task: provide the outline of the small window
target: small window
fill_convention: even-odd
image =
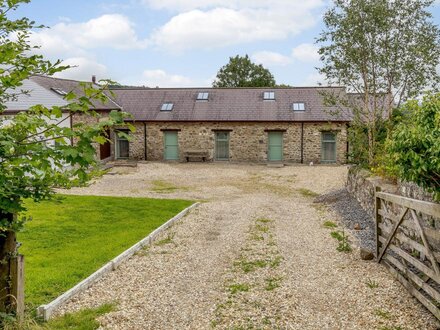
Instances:
[[[174,105],[172,104],[174,103],[164,103],[161,108],[161,111],[172,111]]]
[[[305,111],[305,103],[303,102],[295,102],[294,104],[293,102],[292,109],[295,111]]]
[[[197,96],[197,100],[207,101],[209,97],[209,93],[207,92],[199,92]]]
[[[271,91],[272,92],[264,92],[263,98],[265,99],[263,100],[275,100],[275,92]]]
[[[62,96],[64,96],[68,94],[64,91],[58,88],[51,88],[54,92]]]

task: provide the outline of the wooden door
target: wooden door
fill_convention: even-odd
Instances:
[[[268,135],[268,160],[271,161],[282,161],[283,159],[283,132],[269,132]]]
[[[178,160],[179,158],[178,141],[178,135],[177,131],[164,131],[164,159],[167,160]]]

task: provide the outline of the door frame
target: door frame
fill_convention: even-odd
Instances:
[[[230,159],[230,131],[223,130],[219,130],[214,132],[214,160],[217,161],[229,161]],[[227,138],[228,156],[227,158],[218,158],[217,155],[217,143],[218,139],[217,138],[219,133],[223,133],[227,134]]]
[[[115,134],[114,132],[115,138],[115,142],[116,140],[115,147],[115,159],[129,159],[130,157],[130,143],[127,139],[123,138],[121,138],[118,136],[118,132],[122,131],[127,134],[129,133],[129,130],[123,129],[122,129],[115,130]],[[119,142],[122,141],[127,141],[128,145],[128,152],[129,156],[127,157],[120,157],[120,149]]]
[[[179,161],[180,158],[179,153],[179,136],[178,134],[179,130],[175,130],[169,129],[171,130],[163,130],[163,160],[166,161]],[[167,159],[166,154],[166,135],[170,133],[174,133],[176,134],[177,142],[177,155],[175,159]]]
[[[321,163],[329,164],[333,164],[337,163],[337,132],[333,131],[321,131]],[[334,160],[324,160],[324,143],[331,143],[329,142],[333,142],[335,147],[334,150]],[[324,134],[326,133],[332,133],[334,136],[334,141],[324,140]]]
[[[282,162],[284,159],[284,135],[285,131],[283,130],[270,130],[272,131],[267,131],[267,161],[272,162]],[[271,160],[270,157],[270,134],[272,133],[277,133],[281,134],[281,159],[277,160]]]

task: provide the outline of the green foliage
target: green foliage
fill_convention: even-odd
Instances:
[[[35,106],[14,116],[10,116],[7,123],[0,116],[0,211],[0,231],[19,230],[23,221],[16,219],[12,222],[3,215],[10,213],[14,214],[24,210],[23,201],[28,198],[38,202],[49,198],[54,194],[54,187],[68,188],[73,185],[84,184],[92,178],[93,173],[91,169],[97,165],[93,143],[104,143],[110,140],[104,134],[106,128],[124,124],[126,113],[113,111],[103,119],[94,109],[95,104],[109,102],[106,92],[107,81],[99,87],[86,82],[81,84],[79,93],[69,92],[64,98],[69,104],[63,108],[57,107],[48,108],[41,105]],[[12,20],[7,16],[28,0],[2,1],[0,3],[0,85],[0,114],[6,109],[5,102],[15,100],[19,95],[29,93],[22,89],[23,81],[36,74],[52,75],[68,68],[60,65],[60,61],[53,63],[45,60],[39,55],[34,55],[37,50],[29,44],[29,36],[32,29],[44,28],[25,18]],[[95,119],[93,124],[78,123],[71,127],[62,127],[62,123],[70,119],[74,115],[81,115],[85,118],[90,117]],[[68,113],[65,118],[62,113]]]
[[[253,63],[247,54],[243,57],[238,55],[234,57],[230,57],[229,63],[222,67],[217,74],[215,81],[213,83],[213,87],[221,88],[232,87],[274,87],[276,84],[274,77],[269,70],[260,65]]]
[[[231,294],[235,294],[241,292],[248,292],[250,289],[250,285],[246,284],[242,284],[241,283],[237,284],[233,284],[228,287],[228,289]]]
[[[98,317],[111,312],[115,310],[115,306],[112,304],[105,304],[96,308],[84,309],[74,313],[68,313],[60,317],[55,318],[51,320],[46,324],[41,327],[36,327],[35,330],[39,329],[44,330],[66,329],[87,330],[94,330],[99,328],[100,326],[99,322],[96,320]]]
[[[344,230],[342,231],[334,231],[330,233],[331,237],[335,238],[339,243],[337,248],[337,251],[342,252],[347,252],[347,253],[352,251],[352,249],[349,243],[348,237],[346,235]]]
[[[333,0],[334,6],[323,15],[325,28],[318,39],[322,64],[319,71],[330,84],[346,86],[353,94],[348,97],[335,91],[328,93],[325,103],[341,110],[349,108],[353,116],[353,128],[350,135],[350,141],[353,147],[352,160],[368,167],[375,166],[375,157],[381,153],[383,139],[381,135],[383,130],[381,123],[385,118],[390,118],[393,108],[418,95],[426,88],[437,88],[440,78],[436,68],[440,62],[440,31],[432,21],[432,14],[427,10],[434,0],[405,0],[399,1],[377,0]]]
[[[386,148],[387,161],[383,165],[387,173],[394,175],[406,181],[413,182],[426,189],[435,193],[437,199],[440,199],[440,94],[430,94],[425,96],[422,103],[415,101],[408,102],[402,107],[402,111],[407,114],[407,118],[395,127],[390,137],[387,141]]]
[[[376,281],[369,279],[364,283],[371,289],[374,289],[379,287],[379,285]]]
[[[110,260],[142,239],[169,219],[191,204],[191,201],[138,198],[124,198],[120,197],[57,195],[54,199],[37,204],[30,201],[26,201],[27,214],[33,218],[18,235],[18,240],[23,243],[20,251],[26,255],[26,285],[25,292],[28,305],[35,307],[43,303],[49,302],[91,274]]]
[[[337,224],[331,221],[325,221],[323,224],[324,227],[329,228],[336,228],[337,226]]]

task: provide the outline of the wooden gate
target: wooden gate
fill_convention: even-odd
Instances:
[[[433,203],[412,199],[392,194],[376,191],[376,231],[377,261],[383,263],[390,271],[408,290],[417,299],[440,320],[440,204]]]

